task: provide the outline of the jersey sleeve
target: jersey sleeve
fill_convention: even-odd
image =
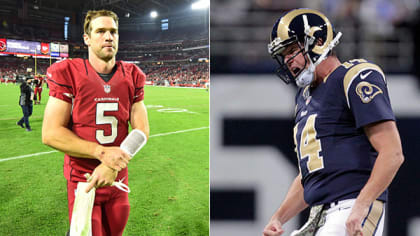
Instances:
[[[47,78],[46,80],[48,84],[49,88],[49,95],[62,100],[69,103],[72,103],[72,99],[74,96],[73,88],[70,76],[67,72],[68,70],[68,65],[66,61],[62,61],[64,62],[59,62],[54,64],[47,69]]]
[[[344,79],[344,87],[347,103],[354,116],[357,128],[360,128],[364,126],[375,122],[387,120],[395,120],[395,118],[391,105],[388,93],[385,77],[381,69],[376,65],[369,63],[363,63],[354,67],[347,72]]]
[[[146,75],[144,73],[140,68],[135,65],[133,65],[133,70],[132,74],[135,88],[134,97],[134,103],[144,100],[144,87],[146,79]]]

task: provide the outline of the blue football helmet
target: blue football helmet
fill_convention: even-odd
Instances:
[[[325,15],[318,11],[310,9],[296,9],[286,13],[277,20],[272,30],[271,37],[271,41],[268,45],[268,50],[271,56],[279,63],[280,66],[275,73],[287,84],[294,80],[299,87],[304,87],[312,83],[314,79],[314,73],[316,66],[320,64],[326,57],[331,52],[332,48],[338,44],[338,40],[341,36],[341,32],[335,34],[332,25]],[[289,61],[302,52],[305,59],[305,68],[294,70],[293,75],[287,65],[288,61],[286,61],[282,52],[289,46],[296,43],[299,47],[299,51],[289,59]]]

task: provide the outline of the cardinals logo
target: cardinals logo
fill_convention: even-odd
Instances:
[[[6,51],[7,47],[6,39],[2,38],[0,40],[0,52]]]
[[[49,54],[49,44],[47,43],[41,43],[41,53],[44,54]]]

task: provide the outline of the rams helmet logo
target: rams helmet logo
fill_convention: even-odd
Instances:
[[[364,103],[368,103],[377,95],[384,92],[379,87],[375,85],[365,81],[361,81],[363,82],[359,82],[356,87],[356,92],[361,99],[362,102]]]

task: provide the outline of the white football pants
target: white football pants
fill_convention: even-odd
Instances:
[[[336,204],[334,203],[330,203],[330,207],[327,211],[326,220],[325,224],[319,228],[315,236],[349,236],[346,232],[346,227],[345,223],[347,219],[350,214],[355,201],[355,199],[346,200],[340,201]],[[385,212],[385,206],[383,202],[376,200],[371,206],[368,214],[363,223],[363,236],[382,236],[384,224]]]

